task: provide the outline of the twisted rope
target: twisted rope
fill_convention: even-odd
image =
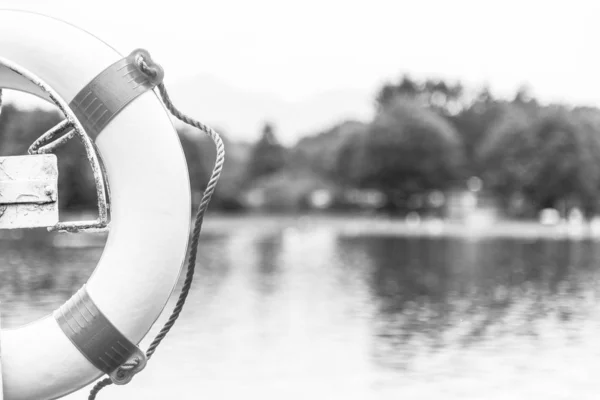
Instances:
[[[185,279],[176,304],[169,318],[152,342],[146,352],[148,360],[152,357],[159,345],[174,325],[178,318],[183,308],[190,290],[193,279],[201,230],[205,213],[215,189],[223,168],[225,156],[224,144],[218,133],[208,126],[185,115],[174,106],[163,83],[159,83],[158,87],[161,97],[167,109],[179,120],[202,131],[212,139],[216,147],[217,153],[214,167],[196,214],[189,250],[189,255]],[[111,378],[106,378],[93,385],[87,400],[94,400],[99,391],[112,384]],[[120,367],[120,371],[128,371],[137,367],[139,361],[128,363]],[[150,75],[154,73],[148,66],[142,58],[139,62],[141,70]]]

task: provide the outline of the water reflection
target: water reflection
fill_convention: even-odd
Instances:
[[[578,381],[578,397],[585,397],[594,385],[592,377],[564,375],[562,366],[569,362],[590,370],[600,365],[598,294],[598,260],[600,243],[585,241],[381,237],[365,236],[342,237],[330,229],[299,225],[263,232],[257,229],[243,229],[223,235],[204,235],[198,266],[197,279],[181,321],[160,350],[160,362],[136,379],[139,383],[110,393],[115,398],[157,398],[176,395],[178,399],[258,397],[265,399],[294,398],[397,399],[400,395],[412,398],[480,398],[486,391],[523,399],[542,394],[547,398],[561,398],[555,388],[547,392],[527,384],[549,376],[568,387]],[[16,326],[52,312],[86,281],[101,255],[101,246],[86,247],[59,245],[45,234],[0,239],[0,291],[5,325]],[[177,394],[168,382],[178,382]],[[70,397],[84,399],[84,392]],[[505,383],[513,382],[504,389],[497,391]]]
[[[95,248],[80,249],[76,248],[64,248],[56,247],[53,242],[54,235],[49,235],[45,232],[36,231],[24,232],[15,231],[0,239],[0,300],[2,304],[2,314],[4,326],[20,325],[29,322],[43,316],[68,299],[74,291],[88,279],[101,254],[101,249]]]
[[[474,242],[456,239],[384,238],[357,238],[341,241],[341,247],[367,253],[371,272],[370,287],[378,304],[378,339],[387,344],[378,356],[386,361],[396,358],[399,352],[410,347],[411,339],[417,336],[421,347],[444,348],[449,342],[465,346],[489,336],[526,334],[535,336],[538,332],[533,327],[537,320],[547,318],[558,318],[563,321],[590,317],[589,312],[596,298],[598,273],[593,264],[598,252],[597,244],[590,242],[493,240]]]
[[[279,286],[281,273],[281,262],[280,257],[282,250],[282,239],[281,235],[270,235],[270,236],[259,238],[254,244],[256,256],[256,264],[257,272],[255,276],[255,283],[257,292],[262,295],[267,296],[273,295]]]

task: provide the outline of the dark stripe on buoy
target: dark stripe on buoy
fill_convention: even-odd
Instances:
[[[137,347],[126,338],[106,317],[96,306],[84,286],[76,293],[61,307],[55,311],[53,315],[63,332],[87,359],[98,369],[108,374],[115,370],[138,352]]]
[[[136,59],[139,55],[139,51],[134,51],[129,56],[118,61],[107,68],[86,85],[73,99],[69,105],[90,138],[95,139],[114,117],[132,101],[140,95],[155,87],[156,83],[141,70]]]

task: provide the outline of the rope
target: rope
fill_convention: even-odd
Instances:
[[[217,153],[214,167],[196,214],[189,250],[189,255],[185,279],[176,304],[169,318],[152,342],[146,352],[148,360],[152,357],[159,345],[174,325],[182,310],[190,290],[193,279],[201,230],[205,213],[215,189],[223,168],[225,156],[224,144],[218,133],[208,126],[185,115],[174,106],[162,81],[158,87],[162,99],[167,109],[179,120],[202,131],[212,139],[216,147]],[[87,400],[94,400],[99,391],[113,383],[109,377],[98,382],[91,390]],[[141,58],[139,65],[143,72],[151,75],[155,74]],[[120,367],[121,372],[136,368],[139,362],[127,363]]]

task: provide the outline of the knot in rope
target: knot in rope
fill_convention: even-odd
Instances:
[[[139,56],[137,59],[137,64],[141,71],[153,78],[156,77],[156,71],[150,68],[143,56]]]
[[[127,362],[120,366],[117,371],[117,377],[122,378],[126,376],[127,372],[135,369],[139,366],[140,362],[141,361],[137,358],[130,362]]]

